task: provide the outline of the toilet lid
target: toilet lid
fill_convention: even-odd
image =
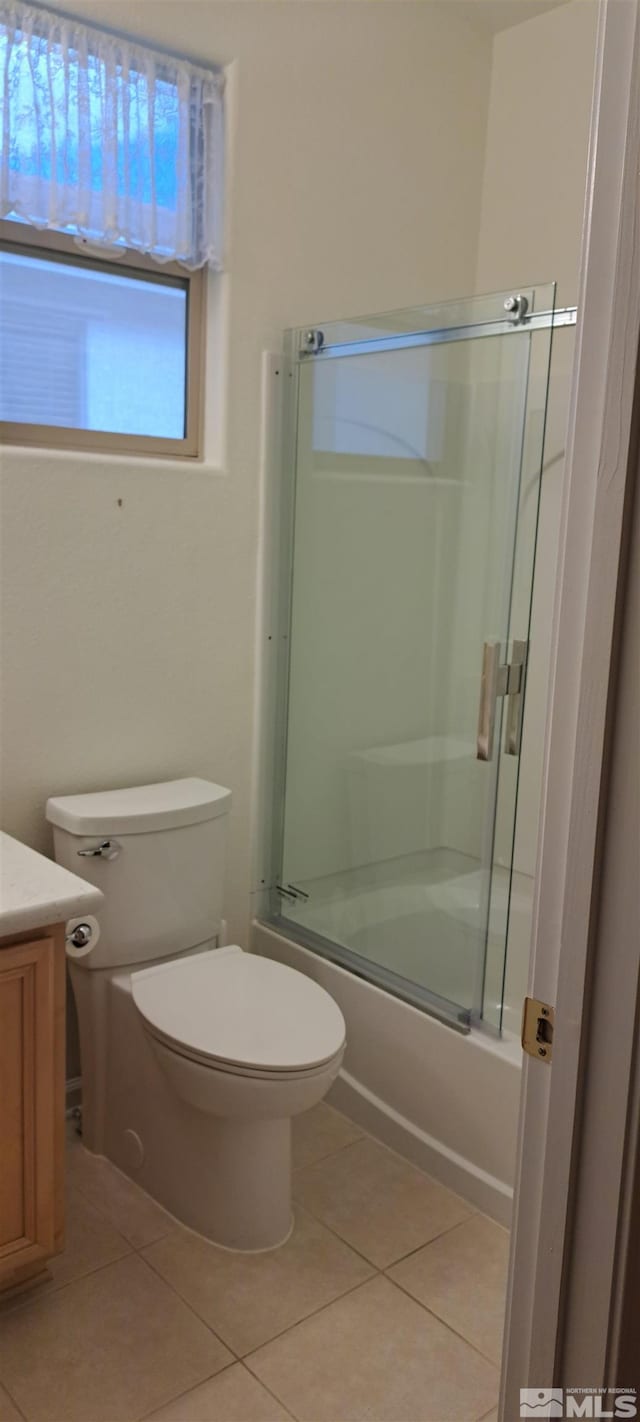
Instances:
[[[152,1031],[194,1054],[236,1066],[278,1072],[305,1070],[329,1061],[344,1045],[345,1025],[341,1010],[325,990],[303,974],[277,962],[254,955],[234,946],[185,957],[131,974],[132,992],[136,1006]]]

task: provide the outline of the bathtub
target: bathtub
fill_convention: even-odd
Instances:
[[[479,1027],[463,1034],[315,953],[260,920],[253,921],[251,949],[302,971],[326,988],[340,1005],[347,1024],[347,1051],[341,1072],[327,1099],[364,1128],[503,1225],[510,1223],[521,1081],[521,1048],[516,1034],[508,1030],[498,1039]]]

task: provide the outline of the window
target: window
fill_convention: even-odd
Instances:
[[[0,223],[0,423],[7,442],[151,454],[195,456],[200,452],[201,394],[203,370],[204,272],[186,273],[175,264],[164,267],[126,253],[117,262],[80,254],[69,239],[60,238],[53,249],[51,235],[33,234],[21,224]]]
[[[0,357],[0,419],[6,441],[191,456],[199,454],[206,267],[221,268],[222,75],[151,50],[135,41],[80,25],[66,16],[16,3],[0,19],[0,104],[3,112],[0,163]]]

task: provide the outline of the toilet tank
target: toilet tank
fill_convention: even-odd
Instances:
[[[47,801],[46,816],[53,826],[56,861],[100,888],[105,896],[100,913],[100,938],[92,952],[78,962],[88,969],[133,965],[178,954],[216,938],[222,920],[228,814],[232,800],[230,790],[204,780],[192,778],[131,788],[52,798]]]

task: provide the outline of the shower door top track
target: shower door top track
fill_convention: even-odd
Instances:
[[[574,326],[577,320],[577,307],[573,306],[550,311],[532,312],[518,320],[504,319],[380,337],[367,340],[325,344],[322,331],[314,330],[305,331],[305,337],[309,337],[309,347],[301,346],[297,354],[305,360],[314,357],[331,358],[397,350],[525,332],[530,333],[547,329]]]

